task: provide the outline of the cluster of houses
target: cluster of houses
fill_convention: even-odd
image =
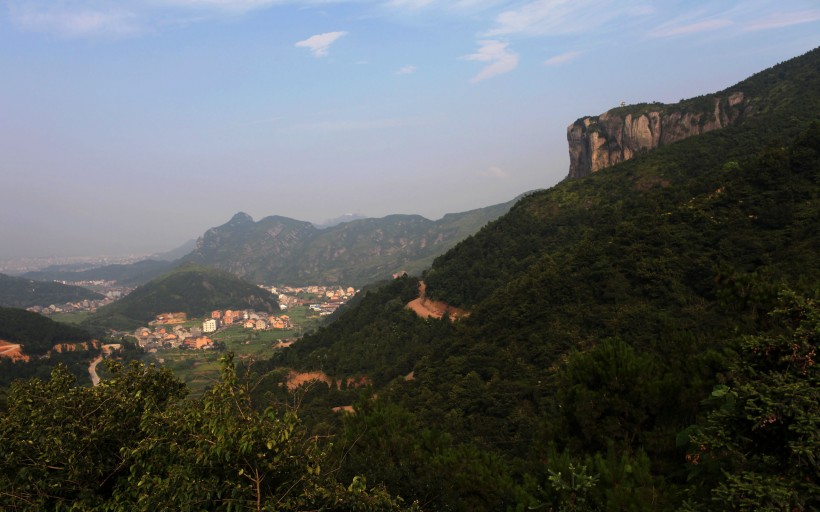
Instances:
[[[44,307],[35,305],[28,308],[26,310],[47,316],[60,313],[87,312],[94,312],[99,308],[110,303],[115,300],[107,297],[99,300],[85,300],[60,304],[54,304]]]
[[[291,329],[293,326],[288,315],[274,316],[264,312],[257,312],[253,310],[236,311],[228,310],[224,311],[216,310],[211,313],[211,318],[206,319],[203,323],[202,331],[206,333],[211,333],[223,326],[241,323],[244,328],[256,330],[287,329]]]
[[[136,330],[135,335],[138,345],[149,352],[161,349],[177,348],[202,349],[211,349],[215,347],[212,339],[203,335],[202,329],[198,327],[185,328],[179,324],[170,329],[158,326],[151,328],[143,327]]]
[[[303,287],[275,286],[270,288],[271,292],[278,295],[278,301],[282,310],[298,306],[307,306],[311,310],[322,315],[329,315],[355,295],[359,291],[352,287],[312,285]]]
[[[149,351],[168,348],[210,349],[214,347],[214,341],[207,336],[227,326],[240,325],[245,329],[262,330],[285,330],[295,328],[287,314],[277,316],[248,309],[249,310],[215,310],[202,322],[201,327],[185,327],[181,324],[189,323],[185,313],[164,313],[159,315],[145,327],[139,329],[134,333],[139,346]],[[295,287],[282,286],[269,288],[278,296],[281,310],[296,306],[305,306],[321,315],[329,315],[359,292],[352,287],[317,286]]]
[[[290,329],[294,327],[287,315],[276,316],[252,310],[216,310],[211,312],[210,317],[204,320],[201,327],[197,326],[186,327],[182,324],[188,323],[187,315],[183,312],[171,313],[164,313],[157,315],[153,321],[149,322],[149,327],[138,328],[134,333],[138,345],[149,352],[162,349],[180,348],[197,349],[214,349],[214,340],[207,336],[223,327],[236,324],[252,330]]]
[[[60,313],[89,312],[95,312],[99,308],[115,301],[130,293],[133,289],[128,287],[117,286],[115,281],[54,281],[64,284],[79,286],[94,290],[104,295],[104,299],[92,300],[84,300],[59,304],[53,304],[45,307],[39,306],[30,306],[27,310],[47,316]]]

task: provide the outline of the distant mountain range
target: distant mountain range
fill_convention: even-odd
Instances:
[[[256,222],[246,213],[238,213],[224,225],[209,229],[197,242],[197,248],[182,260],[222,269],[252,282],[300,285],[312,283],[362,285],[388,277],[399,271],[418,272],[430,266],[433,259],[508,211],[514,201],[465,212],[445,215],[441,220],[433,221],[417,215],[392,215],[378,219],[372,218],[352,220],[321,229],[310,223],[279,216],[267,217]]]
[[[98,280],[115,281],[122,286],[138,286],[145,283],[171,269],[177,261],[170,261],[150,259],[128,264],[114,264],[80,271],[56,269],[48,269],[26,273],[21,277],[41,281],[50,281],[57,280],[77,282],[82,281],[93,281]]]
[[[248,281],[259,283],[299,285],[318,283],[359,286],[388,277],[399,271],[419,272],[431,265],[433,259],[508,211],[517,200],[460,213],[448,214],[438,221],[432,221],[418,215],[392,215],[377,219],[348,214],[319,225],[280,216],[267,217],[256,222],[248,215],[240,212],[224,225],[212,228],[196,241],[190,241],[175,249],[132,264],[115,264],[91,269],[53,268],[25,273],[22,277],[43,281],[61,280],[70,281],[112,280],[124,286],[139,286],[163,274],[182,262],[191,262],[224,270]]]
[[[26,308],[34,306],[45,307],[54,304],[60,304],[85,300],[93,300],[104,299],[102,295],[82,287],[53,282],[42,282],[20,277],[16,277],[0,274],[0,306],[19,308]]]

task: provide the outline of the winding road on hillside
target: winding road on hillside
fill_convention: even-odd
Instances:
[[[88,369],[89,374],[92,382],[92,386],[96,386],[99,384],[100,380],[96,370],[97,366],[103,359],[101,355],[92,361]]]

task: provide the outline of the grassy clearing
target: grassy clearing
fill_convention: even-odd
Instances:
[[[50,316],[51,319],[58,322],[75,325],[81,324],[85,320],[86,320],[91,313],[86,311],[79,311],[81,312],[61,313],[56,313]]]

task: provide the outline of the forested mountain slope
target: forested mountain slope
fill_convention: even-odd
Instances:
[[[209,229],[197,242],[197,248],[183,260],[221,269],[255,283],[302,285],[319,283],[361,286],[390,276],[400,271],[419,272],[429,266],[434,258],[508,211],[514,202],[509,202],[456,214],[447,214],[441,219],[432,221],[418,215],[392,215],[382,218],[357,219],[321,229],[310,223],[279,216],[266,217],[256,222],[247,214],[237,213],[227,224]]]
[[[337,432],[343,471],[360,472],[407,498],[419,499],[429,510],[498,510],[536,506],[567,510],[664,510],[717,508],[809,510],[820,505],[820,488],[810,459],[801,458],[802,450],[816,450],[820,399],[816,390],[817,307],[811,298],[820,295],[820,72],[815,51],[759,75],[793,91],[743,125],[687,139],[583,179],[570,181],[523,198],[510,212],[436,260],[425,276],[428,295],[471,310],[469,318],[456,322],[419,319],[403,306],[416,294],[417,280],[400,279],[371,294],[329,326],[255,369],[268,380],[258,390],[258,400],[287,400],[277,383],[288,374],[279,367],[321,371],[338,380],[340,388],[310,387],[301,405],[316,430]],[[719,443],[725,427],[755,440],[757,417],[782,425],[784,436],[751,442],[745,449],[765,449],[779,456],[742,457]],[[749,368],[764,368],[780,382],[795,381],[802,412],[780,407],[778,395],[749,386],[756,374]],[[359,401],[356,414],[339,419],[329,409],[353,402],[360,393],[350,382],[370,382],[379,398]],[[754,361],[754,354],[778,354],[790,345],[801,366]],[[704,399],[725,404],[723,416],[711,414],[707,429],[688,428],[705,420]],[[764,400],[773,410],[753,413],[742,408]],[[710,432],[713,437],[692,447],[693,432]],[[726,504],[754,495],[746,508]],[[746,477],[728,481],[722,471],[736,471]],[[752,494],[748,482],[761,482]],[[702,456],[709,467],[695,467]]]

